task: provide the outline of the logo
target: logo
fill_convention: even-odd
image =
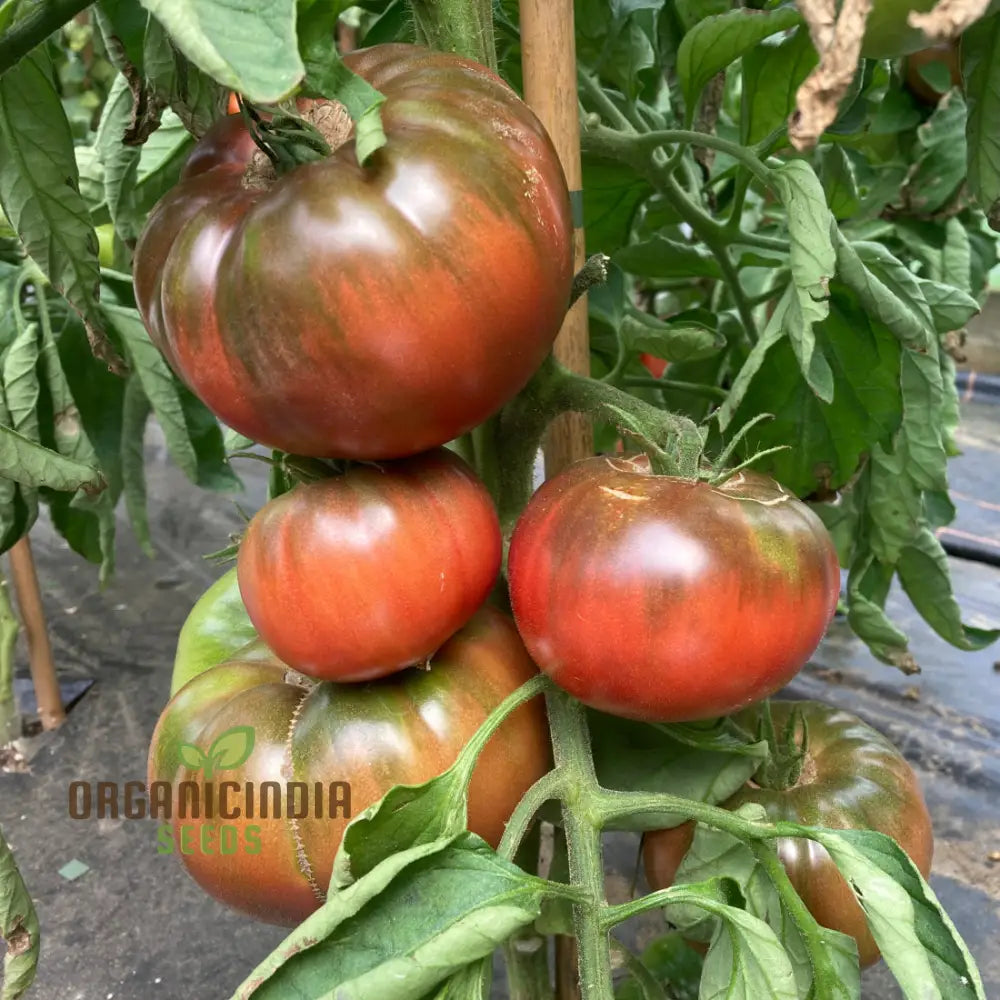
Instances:
[[[177,761],[190,775],[179,781],[128,782],[76,781],[69,784],[69,814],[72,819],[157,819],[157,854],[231,855],[236,853],[259,854],[261,849],[261,826],[253,820],[267,820],[338,819],[351,817],[351,790],[349,782],[257,781],[216,780],[217,775],[239,768],[249,760],[255,748],[255,729],[250,726],[236,726],[222,732],[207,749],[188,743],[177,744]]]
[[[245,763],[252,754],[255,741],[255,730],[249,726],[237,726],[223,732],[212,744],[207,754],[194,744],[180,743],[177,751],[180,761],[191,771],[203,770],[205,781],[211,781],[216,771],[231,770]]]

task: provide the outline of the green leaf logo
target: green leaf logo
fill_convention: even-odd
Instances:
[[[224,731],[212,744],[207,754],[193,744],[181,743],[178,747],[178,756],[182,764],[192,770],[204,770],[205,781],[211,780],[216,772],[236,768],[245,762],[251,755],[255,742],[255,732],[252,726],[237,726]]]

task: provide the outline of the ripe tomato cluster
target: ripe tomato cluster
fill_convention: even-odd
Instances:
[[[154,210],[136,251],[136,294],[150,335],[180,377],[226,423],[263,444],[300,455],[347,461],[335,474],[295,486],[260,509],[243,534],[236,566],[200,600],[181,633],[171,698],[153,734],[148,777],[192,794],[218,778],[241,785],[348,783],[353,814],[376,802],[394,785],[420,783],[446,770],[492,710],[540,669],[589,707],[657,723],[704,719],[738,711],[783,687],[813,652],[836,607],[840,573],[832,543],[815,513],[769,478],[746,472],[711,483],[655,474],[644,457],[598,457],[577,464],[545,484],[528,503],[511,538],[507,578],[512,615],[489,601],[501,569],[503,540],[492,497],[471,468],[443,445],[484,421],[523,387],[550,349],[570,297],[572,226],[566,184],[553,147],[534,115],[496,75],[466,59],[407,46],[381,46],[348,56],[350,67],[382,91],[387,145],[360,167],[350,143],[265,185],[248,183],[256,147],[240,116],[225,117],[198,144],[179,185]],[[348,815],[218,815],[174,808],[169,838],[225,824],[257,851],[182,851],[189,872],[214,897],[259,919],[295,924],[322,904]],[[469,827],[495,846],[520,797],[551,765],[543,704],[536,698],[509,715],[477,761],[469,792]]]

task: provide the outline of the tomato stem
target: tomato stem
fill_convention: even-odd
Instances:
[[[491,0],[409,0],[408,5],[412,15],[417,42],[435,50],[455,53],[477,61],[495,71],[497,67],[492,5]]]

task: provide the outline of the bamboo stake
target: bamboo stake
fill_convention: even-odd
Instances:
[[[549,132],[560,158],[574,202],[574,213],[580,213],[582,179],[574,30],[573,0],[520,0],[520,20],[525,98]],[[572,462],[593,454],[593,435],[589,419],[580,414],[570,413],[562,416],[550,426],[545,446],[546,475],[550,477]],[[567,315],[554,347],[555,358],[573,371],[589,376],[590,362],[586,298],[582,296]],[[582,219],[578,216],[574,239],[574,268],[577,272],[586,260]]]
[[[9,551],[10,569],[19,608],[27,639],[31,673],[42,727],[46,730],[58,728],[66,718],[54,665],[35,566],[28,536],[24,535]]]

